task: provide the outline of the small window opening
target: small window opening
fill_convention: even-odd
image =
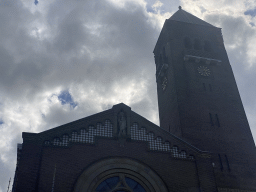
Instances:
[[[206,91],[206,87],[204,82],[203,85],[204,91]]]
[[[209,112],[210,122],[212,126],[214,125],[212,117],[212,114],[210,113]]]
[[[223,171],[223,167],[222,160],[220,154],[218,154],[220,163],[220,167],[221,171]]]
[[[189,37],[185,37],[184,42],[185,48],[190,49],[192,48],[192,44],[190,38]]]
[[[204,50],[210,52],[211,50],[211,45],[209,41],[205,41],[204,44]]]
[[[200,40],[199,39],[195,39],[194,42],[194,49],[197,50],[201,50],[202,49]]]
[[[230,172],[230,167],[229,162],[226,154],[225,157],[228,169]]]
[[[215,114],[216,120],[216,124],[217,122],[218,127],[220,127],[220,124],[219,119],[217,114]]]
[[[210,92],[212,92],[212,88],[211,84],[209,84],[209,88]]]

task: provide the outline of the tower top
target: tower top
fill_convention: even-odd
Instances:
[[[184,10],[183,10],[181,6],[178,6],[179,10],[174,13],[169,19],[169,20],[173,20],[182,22],[194,24],[207,26],[210,27],[216,27],[212,25],[193,15],[189,13]]]

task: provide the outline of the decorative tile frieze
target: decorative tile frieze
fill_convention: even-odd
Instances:
[[[113,137],[113,127],[112,123],[108,120],[106,120],[104,125],[103,125],[100,123],[97,124],[96,128],[93,126],[89,126],[88,129],[82,129],[79,131],[73,131],[71,135],[70,136],[67,134],[63,135],[61,139],[57,137],[52,140],[54,141],[50,142],[49,140],[45,141],[44,145],[48,145],[52,144],[56,146],[68,146],[69,142],[78,143],[94,143],[95,141],[95,136],[108,137]]]
[[[78,131],[74,131],[70,134],[72,135],[64,134],[61,138],[57,137],[56,137],[52,140],[54,141],[46,140],[44,143],[44,145],[64,146],[68,146],[70,142],[73,143],[88,143],[92,144],[95,143],[95,136],[108,137],[113,137],[113,127],[112,123],[108,120],[106,120],[103,126],[101,123],[97,123],[96,129],[94,126],[90,126],[86,129],[81,129]],[[154,133],[152,132],[147,133],[145,128],[138,129],[138,123],[134,123],[131,127],[130,132],[131,130],[131,138],[132,140],[143,141],[147,141],[149,144],[149,149],[153,151],[158,151],[169,152],[171,153],[173,157],[178,158],[189,159],[193,159],[195,158],[191,155],[187,155],[186,151],[179,151],[179,148],[176,146],[171,146],[170,142],[166,141],[167,142],[163,142],[163,139],[160,137],[156,137]]]
[[[144,128],[139,129],[137,123],[134,123],[131,127],[131,138],[132,140],[143,141],[147,141],[149,144],[149,148],[150,150],[161,151],[171,152],[173,157],[180,158],[184,158],[193,159],[195,158],[191,155],[188,156],[186,152],[184,151],[179,152],[178,147],[176,146],[171,147],[171,144],[168,142],[163,142],[163,140],[160,136],[155,138],[154,132],[153,134],[152,132],[146,133],[146,129]]]

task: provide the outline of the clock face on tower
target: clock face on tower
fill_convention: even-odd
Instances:
[[[167,83],[167,79],[168,78],[164,77],[162,83],[162,89],[165,90],[166,88]]]
[[[200,75],[205,76],[210,76],[210,69],[205,66],[199,66],[197,69]]]

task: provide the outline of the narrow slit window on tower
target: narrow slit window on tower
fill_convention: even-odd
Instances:
[[[200,40],[199,39],[195,39],[194,42],[194,49],[197,50],[201,50],[202,49]]]
[[[212,88],[211,84],[209,84],[209,88],[210,92],[212,92]]]
[[[213,114],[209,113],[210,121],[210,122],[212,126],[214,125],[212,115]]]
[[[225,157],[228,169],[230,172],[230,167],[229,162],[226,154]]]
[[[220,167],[221,171],[223,171],[223,167],[222,160],[220,154],[218,154],[220,163]]]
[[[189,37],[185,37],[184,42],[185,48],[190,49],[192,48],[192,44],[190,38]]]
[[[215,114],[216,120],[216,124],[217,122],[218,127],[220,127],[220,124],[219,119],[217,114]]]
[[[203,88],[205,92],[206,91],[206,87],[204,82],[203,84]]]

